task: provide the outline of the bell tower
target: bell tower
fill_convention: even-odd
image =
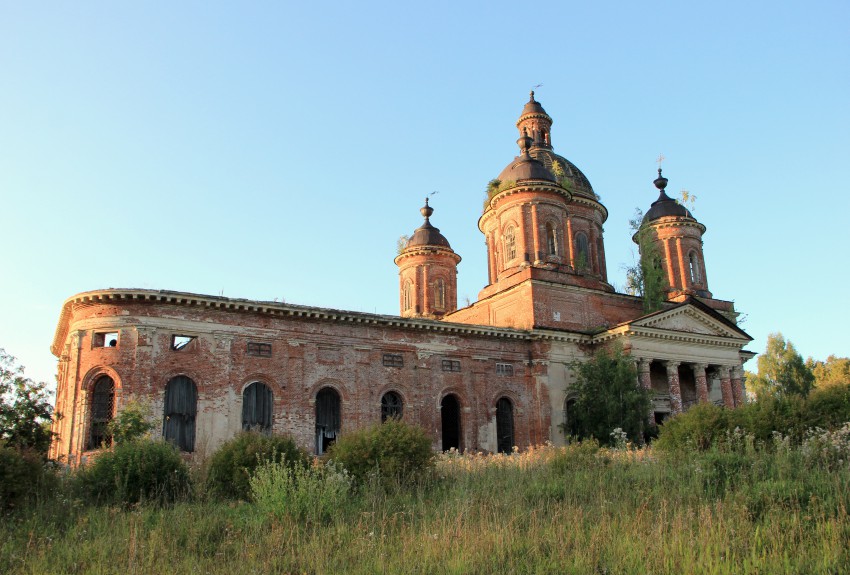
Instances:
[[[662,170],[658,168],[658,176],[653,183],[659,191],[658,199],[651,204],[642,221],[641,227],[647,230],[662,259],[665,276],[668,286],[668,300],[678,301],[687,296],[697,296],[703,298],[713,298],[708,286],[703,250],[702,236],[706,230],[705,226],[697,221],[686,207],[668,196],[665,190],[669,179],[662,176]],[[638,242],[636,233],[632,240]]]
[[[394,261],[399,268],[400,294],[400,316],[405,317],[415,317],[438,318],[457,309],[457,265],[462,259],[452,249],[449,243],[439,230],[430,223],[430,218],[434,211],[430,206],[426,197],[425,204],[420,211],[424,219],[423,225],[416,229]]]

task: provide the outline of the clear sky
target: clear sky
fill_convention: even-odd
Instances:
[[[0,0],[0,244],[3,254],[0,288],[0,347],[17,356],[32,378],[53,382],[56,361],[49,350],[63,300],[81,291],[111,287],[163,289],[393,314],[398,314],[396,239],[420,225],[422,198],[436,190],[433,221],[460,255],[458,298],[474,300],[487,281],[484,240],[477,228],[485,187],[517,153],[515,123],[533,85],[553,124],[554,149],[582,168],[611,214],[604,229],[609,279],[622,290],[624,266],[635,258],[627,219],[654,200],[655,159],[662,152],[670,192],[686,189],[697,196],[695,215],[709,229],[704,237],[708,280],[715,297],[734,300],[754,341],[748,348],[762,352],[768,332],[781,331],[807,356],[850,355],[847,251],[850,240],[850,6],[846,0],[795,2],[472,2],[19,2]]]

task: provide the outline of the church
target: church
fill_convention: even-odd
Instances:
[[[743,348],[752,339],[737,326],[733,302],[715,298],[709,289],[702,237],[707,228],[665,192],[667,181],[659,171],[654,183],[658,196],[645,213],[642,226],[660,260],[666,289],[659,310],[646,314],[642,297],[619,293],[608,283],[603,232],[607,211],[580,168],[554,152],[551,119],[532,92],[517,121],[519,153],[490,184],[478,227],[486,242],[489,281],[473,304],[457,308],[457,266],[461,258],[431,221],[436,210],[425,199],[421,223],[399,249],[399,315],[386,315],[159,290],[105,289],[75,294],[63,303],[51,350],[59,358],[52,457],[74,464],[109,441],[108,424],[131,398],[145,402],[160,423],[155,432],[201,460],[243,429],[290,434],[305,450],[321,455],[339,435],[397,416],[426,429],[435,448],[503,452],[548,442],[563,445],[570,418],[572,362],[588,359],[597,349],[619,344],[637,364],[637,385],[653,390],[653,418],[657,423],[702,401],[733,408],[745,401],[742,364],[755,355]]]

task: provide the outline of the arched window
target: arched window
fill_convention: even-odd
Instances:
[[[113,418],[114,404],[114,383],[111,377],[104,375],[97,379],[92,387],[90,406],[90,429],[87,446],[89,450],[110,445],[112,438],[108,431],[108,426]]]
[[[438,278],[434,283],[434,308],[437,310],[445,310],[445,302],[446,298],[445,289],[445,283],[442,278]]]
[[[701,281],[700,274],[698,257],[695,251],[691,251],[688,256],[690,273],[691,283],[694,284],[699,284]]]
[[[382,423],[391,418],[401,418],[403,414],[403,402],[401,396],[395,392],[391,391],[384,394],[381,399],[381,419]]]
[[[548,255],[555,256],[557,255],[557,250],[556,235],[554,227],[551,222],[547,222],[545,227],[547,251]]]
[[[505,255],[506,263],[516,258],[516,243],[515,230],[513,226],[510,226],[505,229],[504,235]]]
[[[496,421],[497,443],[497,449],[499,453],[511,453],[514,446],[514,433],[513,406],[511,401],[505,397],[501,397],[496,404]]]
[[[588,268],[589,262],[589,245],[587,236],[582,231],[576,234],[576,257],[575,268],[582,270]]]
[[[246,431],[258,431],[262,433],[270,434],[272,430],[273,397],[272,390],[267,386],[260,382],[253,382],[244,389],[242,396],[242,429]]]
[[[403,308],[406,312],[412,308],[412,285],[409,280],[405,282],[403,288]]]
[[[195,423],[197,411],[197,389],[195,383],[189,378],[185,376],[177,376],[169,381],[165,390],[164,407],[163,438],[172,443],[182,451],[193,452],[195,441]]]
[[[334,442],[340,430],[341,424],[341,402],[339,394],[333,388],[325,387],[320,390],[316,397],[316,451],[317,455],[323,454]]]
[[[458,399],[455,395],[448,395],[442,399],[440,407],[441,417],[441,428],[442,450],[447,451],[453,448],[459,450],[461,446],[460,444],[461,432],[461,414],[460,403]]]

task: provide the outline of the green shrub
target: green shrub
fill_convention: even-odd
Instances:
[[[704,451],[710,448],[729,431],[729,417],[730,411],[710,403],[702,403],[694,406],[686,412],[668,419],[660,426],[658,439],[654,442],[654,446],[665,452],[698,450]]]
[[[846,384],[835,384],[829,387],[817,388],[810,393],[806,401],[805,418],[810,427],[819,427],[823,429],[836,429],[850,421],[850,383]]]
[[[257,467],[250,478],[251,496],[255,504],[262,510],[279,518],[287,514],[301,521],[326,522],[347,503],[352,480],[349,474],[343,469],[339,468],[332,462],[320,466],[306,467],[298,465],[292,466],[285,462],[268,462]]]
[[[151,409],[149,404],[138,400],[132,399],[125,404],[124,406],[108,424],[108,433],[116,443],[123,443],[147,437],[156,425],[151,416]]]
[[[221,446],[212,456],[207,465],[206,487],[212,496],[222,498],[247,500],[250,495],[250,476],[256,468],[267,462],[284,462],[291,467],[298,466],[305,467],[309,461],[309,457],[290,437],[282,435],[265,435],[254,432],[243,432]]]
[[[15,508],[19,508],[36,495],[46,473],[42,457],[33,450],[20,450],[7,446],[0,441],[0,512]]]
[[[188,468],[177,450],[171,445],[163,441],[137,440],[116,445],[113,449],[100,453],[93,462],[78,470],[75,480],[79,490],[97,503],[130,505],[141,502],[149,502],[159,504],[169,503],[190,493],[190,485]]]
[[[397,419],[390,419],[386,422],[341,436],[329,449],[329,459],[339,464],[350,473],[355,480],[362,483],[371,474],[375,473],[385,480],[393,480],[401,484],[409,483],[419,475],[431,469],[434,464],[434,455],[431,449],[431,440],[422,428],[405,423]]]
[[[561,473],[584,469],[592,467],[597,464],[597,456],[600,450],[599,442],[592,438],[576,442],[570,444],[552,460],[551,465],[554,470]]]

